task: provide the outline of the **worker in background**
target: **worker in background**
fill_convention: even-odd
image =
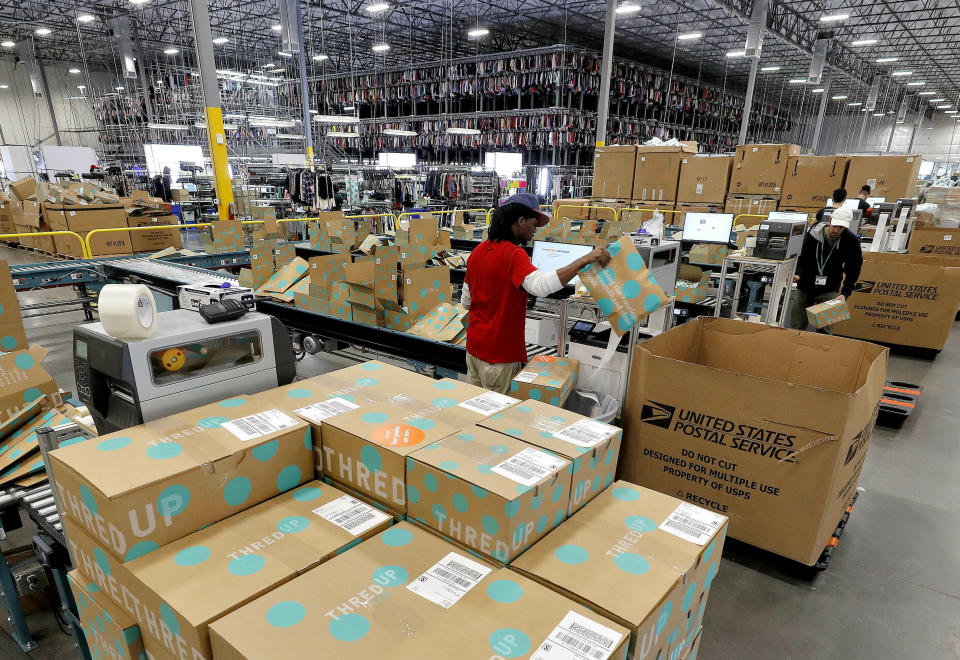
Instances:
[[[851,295],[860,275],[863,259],[859,238],[849,230],[853,217],[853,210],[843,207],[833,210],[828,222],[818,223],[805,235],[794,278],[797,285],[796,294],[791,320],[791,328],[805,330],[808,325],[806,309],[811,306],[835,299],[846,300]]]
[[[833,191],[831,201],[832,199],[832,205],[825,207],[817,212],[815,217],[817,223],[823,222],[823,215],[826,210],[830,209],[839,208],[847,198],[847,191],[843,188],[838,188]]]
[[[523,247],[533,236],[537,228],[548,224],[549,217],[540,212],[536,195],[521,193],[509,197],[493,212],[489,228],[489,237],[473,250],[467,262],[467,270],[460,303],[470,311],[467,333],[467,377],[471,384],[502,393],[507,393],[513,378],[527,361],[525,338],[525,325],[528,294],[541,297],[559,291],[583,268],[592,263],[607,264],[611,256],[604,248],[597,248],[587,255],[558,270],[547,272],[536,269]]]
[[[870,195],[872,190],[870,185],[863,185],[858,195],[859,202],[858,203],[858,207],[863,213],[865,218],[867,216],[867,212],[871,205],[866,200]]]

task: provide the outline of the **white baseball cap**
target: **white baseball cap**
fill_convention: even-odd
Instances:
[[[853,213],[851,209],[845,207],[841,207],[833,211],[830,217],[830,226],[840,226],[849,229],[852,223],[853,217]]]

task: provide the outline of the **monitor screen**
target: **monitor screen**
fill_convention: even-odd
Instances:
[[[798,212],[793,212],[775,211],[769,213],[768,220],[772,221],[789,222],[802,222],[806,223],[808,220],[808,216],[806,213]]]
[[[546,271],[554,271],[569,265],[574,261],[588,254],[593,250],[593,246],[542,241],[534,241],[531,261],[535,268]],[[579,283],[579,278],[575,277],[570,283],[576,287]]]
[[[866,197],[866,201],[871,207],[877,204],[885,203],[885,197]]]
[[[703,243],[716,243],[727,244],[730,240],[733,225],[734,215],[725,213],[698,213],[688,212],[685,217],[682,236],[682,240]]]
[[[842,207],[848,208],[852,210],[859,210],[859,198],[854,198],[852,199],[848,199],[843,202]]]

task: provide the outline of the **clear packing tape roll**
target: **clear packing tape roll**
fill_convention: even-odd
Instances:
[[[147,287],[141,284],[108,284],[101,290],[98,301],[98,312],[105,331],[112,337],[122,340],[136,340],[147,339],[153,335],[156,323],[156,306],[153,294]]]

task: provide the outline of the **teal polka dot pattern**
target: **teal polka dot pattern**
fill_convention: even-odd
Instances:
[[[516,428],[511,428],[506,430],[506,434],[515,437],[521,437],[523,434],[523,430]]]
[[[531,499],[531,511],[537,511],[540,507],[542,503],[542,494],[535,494]]]
[[[492,452],[499,454],[504,454],[510,451],[508,447],[504,445],[494,445],[490,448]]]
[[[497,535],[499,531],[499,523],[495,517],[488,515],[484,515],[481,520],[481,526],[485,533],[491,536]]]
[[[115,451],[129,446],[132,441],[129,437],[121,437],[114,437],[103,440],[97,444],[97,449],[101,451]]]
[[[286,396],[292,398],[296,399],[300,399],[308,397],[314,393],[312,391],[304,388],[294,388],[286,392]]]
[[[607,251],[612,257],[617,255],[621,248],[620,244],[615,242],[607,246]]]
[[[106,555],[102,549],[97,546],[94,550],[94,558],[95,562],[106,576],[112,576],[112,568]]]
[[[540,516],[537,521],[536,526],[535,524],[535,529],[537,533],[543,533],[546,528],[547,522],[548,522],[548,518],[546,514]]]
[[[555,514],[553,520],[553,527],[558,526],[564,519],[565,515],[565,511],[562,509],[558,509]]]
[[[641,555],[634,553],[620,553],[614,559],[615,565],[621,570],[627,573],[637,575],[643,574],[649,571],[650,565],[648,560]]]
[[[150,541],[142,541],[132,546],[127,552],[125,556],[125,561],[131,561],[150,553],[159,548],[159,546],[156,542]]]
[[[292,489],[301,483],[301,472],[299,467],[295,465],[288,465],[282,469],[278,475],[276,483],[278,491],[283,492]]]
[[[413,539],[413,535],[409,530],[395,527],[386,531],[381,535],[381,539],[384,544],[393,547],[398,547],[408,545]]]
[[[488,464],[477,464],[477,471],[484,474],[488,474],[492,473],[492,466]]]
[[[436,503],[432,508],[431,512],[433,516],[436,520],[442,524],[447,518],[447,513],[445,508],[442,504]]]
[[[458,512],[463,513],[467,512],[469,509],[469,502],[467,498],[463,494],[459,493],[455,493],[452,498],[453,506]]]
[[[637,322],[637,317],[632,313],[626,313],[619,316],[617,323],[619,329],[625,332],[630,330]],[[645,301],[645,308],[649,301],[649,296]],[[657,300],[657,304],[659,307],[659,297]],[[649,311],[656,311],[655,310],[647,310]]]
[[[433,388],[440,390],[448,390],[455,389],[456,385],[454,382],[444,381],[437,381],[433,383]]]
[[[226,503],[231,506],[240,506],[247,500],[252,490],[252,485],[250,479],[241,475],[230,480],[223,489],[223,496]]]
[[[642,288],[639,282],[635,280],[629,280],[622,285],[621,290],[625,299],[633,299],[640,295]]]
[[[175,516],[182,512],[189,504],[191,497],[189,489],[182,485],[176,484],[168,487],[159,495],[157,502],[157,511],[163,516]]]
[[[423,480],[425,489],[430,492],[434,493],[438,491],[439,487],[439,483],[435,475],[431,473],[424,474]]]
[[[489,646],[494,653],[505,658],[515,658],[527,655],[530,650],[531,646],[530,638],[527,634],[520,630],[512,628],[502,628],[491,633],[489,640]]]
[[[189,547],[182,550],[177,553],[174,558],[174,563],[178,566],[185,567],[189,567],[197,565],[207,561],[211,555],[211,550],[205,546],[199,545]]]
[[[219,407],[229,408],[241,406],[246,403],[246,398],[238,397],[225,400],[218,403]]]
[[[647,267],[646,266],[641,255],[637,252],[633,252],[628,255],[626,261],[627,265],[630,269],[636,271],[640,271]]]
[[[658,617],[655,629],[657,634],[659,634],[663,631],[669,620],[672,611],[673,605],[672,601],[667,601]]]
[[[371,627],[369,620],[364,616],[357,614],[345,614],[330,622],[328,629],[332,637],[337,640],[343,642],[353,642],[361,639],[366,636]]]
[[[98,505],[92,493],[87,485],[83,484],[80,487],[80,492],[81,500],[88,510],[95,515],[98,515]]]
[[[569,565],[579,565],[585,563],[589,558],[589,552],[584,548],[578,545],[569,544],[560,546],[555,551],[555,555],[559,561]]]
[[[312,434],[311,427],[307,427],[304,432],[304,446],[306,450],[311,451],[313,447],[312,438]]]
[[[25,371],[31,369],[35,365],[35,361],[32,355],[26,354],[20,354],[15,357],[14,362],[15,366],[19,369]]]
[[[154,445],[147,448],[146,453],[149,458],[157,460],[164,460],[173,458],[179,455],[182,451],[182,446],[174,442],[168,442]]]
[[[294,601],[284,601],[271,606],[268,610],[265,616],[267,623],[271,626],[277,628],[289,628],[301,622],[306,617],[306,609],[301,603]]]
[[[403,585],[408,579],[408,573],[402,566],[390,565],[382,566],[374,570],[372,577],[375,584],[386,587],[395,587]]]
[[[440,397],[442,398],[436,398],[432,400],[432,405],[442,408],[448,408],[453,407],[457,405],[456,399]]]
[[[488,493],[486,490],[478,486],[471,484],[471,490],[475,497],[479,499],[483,499],[487,497]]]
[[[6,351],[12,351],[17,345],[17,339],[12,336],[7,335],[0,338],[0,348]]]
[[[458,469],[460,465],[455,461],[443,461],[438,463],[438,467],[442,470],[448,472],[452,472]]]
[[[382,470],[383,460],[381,455],[378,449],[371,445],[365,445],[361,450],[361,463],[372,473],[376,473]]]
[[[389,417],[386,413],[378,412],[369,412],[361,415],[361,421],[370,424],[381,424],[388,421]]]
[[[537,388],[531,388],[528,395],[530,399],[534,400],[538,400],[538,401],[542,399],[542,392]]]
[[[159,608],[161,619],[173,635],[179,636],[181,633],[180,624],[175,614],[168,604],[162,602]]]
[[[35,387],[31,387],[26,390],[23,395],[24,402],[31,402],[42,396],[43,392],[39,388]]]
[[[504,508],[505,513],[508,518],[513,519],[518,514],[520,506],[520,500],[505,501]]]
[[[251,453],[256,460],[263,462],[270,460],[277,453],[279,446],[279,438],[275,438],[252,449]]]
[[[531,490],[532,487],[522,484],[518,484],[513,487],[517,493],[522,495]]]
[[[222,423],[229,421],[228,417],[216,416],[215,416],[202,419],[198,422],[198,426],[207,429],[216,428],[220,427]]]
[[[282,519],[277,523],[276,527],[278,531],[288,534],[292,534],[300,532],[304,530],[309,526],[310,522],[308,519],[302,516],[290,516]]]
[[[231,560],[228,565],[228,570],[233,576],[244,577],[257,573],[265,566],[266,562],[262,556],[254,554],[243,555]]]
[[[612,490],[611,493],[613,497],[622,501],[637,501],[641,496],[639,492],[631,488],[625,487],[619,487]]]
[[[437,425],[433,420],[425,418],[415,418],[408,420],[410,425],[424,431],[432,429]]]
[[[486,590],[488,597],[496,602],[505,604],[515,602],[521,599],[523,595],[523,589],[521,585],[512,580],[506,579],[501,579],[492,582],[488,585]]]

